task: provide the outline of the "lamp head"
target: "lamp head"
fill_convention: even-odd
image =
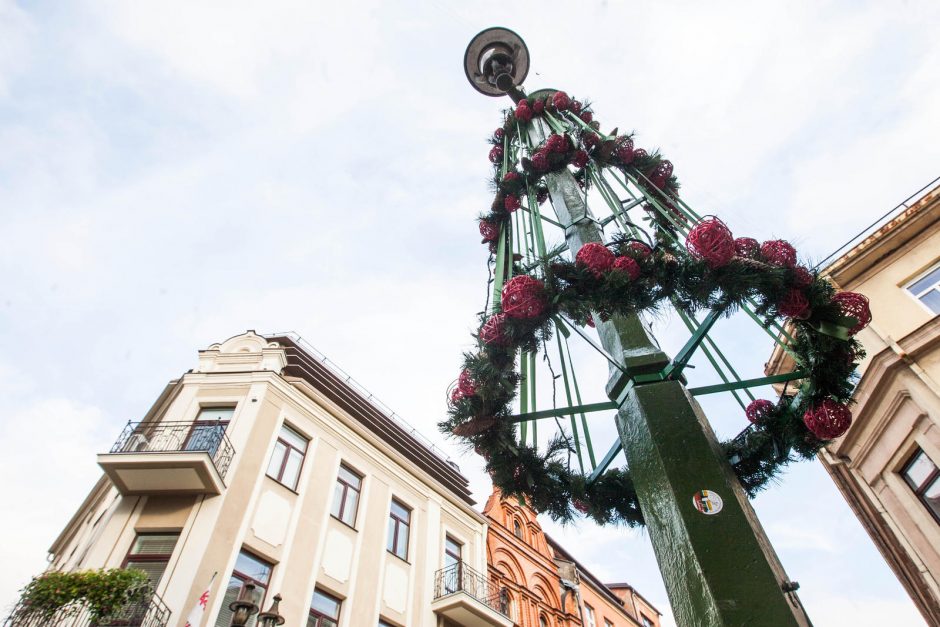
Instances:
[[[526,77],[529,69],[529,54],[525,42],[514,31],[500,27],[493,27],[482,31],[473,38],[466,49],[464,60],[464,67],[467,78],[474,88],[485,95],[496,97],[505,95],[520,86]]]

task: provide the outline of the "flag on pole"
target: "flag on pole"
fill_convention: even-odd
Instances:
[[[196,605],[194,606],[186,620],[185,627],[199,627],[201,623],[204,614],[207,608],[211,586],[217,573],[216,571],[213,575],[205,589],[198,599]]]

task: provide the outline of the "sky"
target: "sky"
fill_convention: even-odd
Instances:
[[[846,2],[488,2],[114,1],[0,2],[0,393],[0,476],[4,477],[8,515],[0,519],[0,609],[11,605],[19,588],[44,567],[45,552],[99,475],[94,454],[108,450],[126,421],[140,419],[168,381],[196,365],[196,350],[244,331],[296,331],[454,456],[482,502],[490,491],[479,459],[444,441],[435,429],[485,295],[486,269],[474,218],[491,203],[486,141],[507,101],[477,95],[463,77],[462,54],[471,37],[486,26],[505,25],[523,36],[533,57],[527,88],[555,87],[591,101],[604,128],[635,129],[639,146],[660,147],[676,166],[685,200],[700,213],[720,215],[737,235],[788,238],[806,259],[820,259],[939,174],[940,75],[939,5],[934,1]],[[818,463],[796,465],[753,503],[811,617],[818,625],[923,625],[918,613]],[[629,581],[668,615],[668,601],[644,531],[542,522],[549,532],[603,580]],[[731,321],[714,332],[745,373],[755,377],[771,349],[768,339]],[[707,408],[719,435],[727,438],[744,426],[743,417],[719,402]],[[667,349],[683,341],[673,320],[659,321]]]

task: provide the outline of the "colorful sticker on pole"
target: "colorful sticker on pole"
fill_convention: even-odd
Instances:
[[[719,513],[723,507],[723,503],[722,499],[716,492],[709,490],[702,490],[693,496],[693,504],[698,511],[707,515],[714,515]]]

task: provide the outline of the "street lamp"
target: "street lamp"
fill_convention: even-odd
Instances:
[[[229,604],[229,608],[233,613],[231,621],[231,627],[245,627],[250,617],[259,612],[259,606],[252,600],[255,584],[247,583],[241,587],[238,599]]]
[[[279,614],[279,604],[283,598],[278,594],[273,597],[273,602],[268,611],[259,614],[258,619],[258,623],[259,627],[275,627],[284,624],[286,619]]]
[[[482,31],[473,38],[466,49],[464,60],[465,73],[472,86],[478,91],[488,96],[497,97],[508,94],[515,99],[523,97],[518,88],[526,78],[529,68],[529,54],[525,43],[520,36],[511,30],[500,27],[492,27]]]

